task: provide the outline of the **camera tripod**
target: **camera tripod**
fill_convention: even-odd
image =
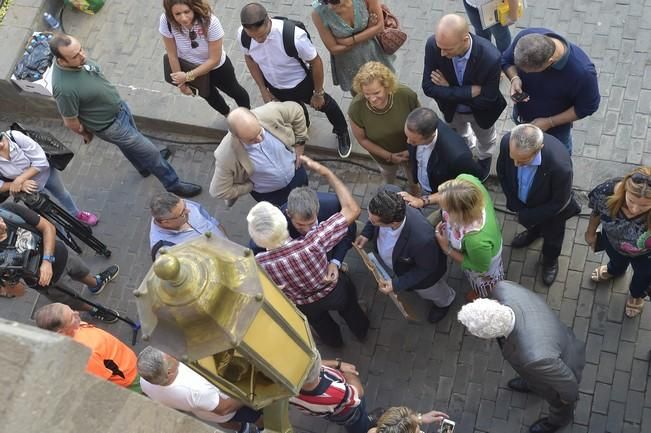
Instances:
[[[88,300],[72,290],[53,285],[48,287],[57,290],[73,298],[83,302],[95,308],[105,314],[117,317],[117,319],[126,323],[132,328],[132,339],[131,343],[134,347],[137,340],[137,336],[141,326],[139,321],[134,322],[133,320],[126,316],[119,314],[119,312],[110,309],[100,304]]]
[[[111,252],[106,245],[93,236],[91,228],[81,223],[73,216],[51,200],[48,195],[42,192],[32,193],[34,194],[19,193],[15,195],[15,199],[22,202],[29,208],[42,216],[55,225],[57,235],[66,245],[79,254],[83,253],[81,248],[72,236],[73,235],[78,239],[86,244],[98,254],[110,257]]]

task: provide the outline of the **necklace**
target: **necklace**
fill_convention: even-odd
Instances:
[[[393,95],[391,92],[388,96],[387,106],[383,109],[377,109],[372,106],[368,100],[366,101],[366,105],[368,109],[372,112],[376,114],[382,115],[385,114],[390,111],[393,105]]]

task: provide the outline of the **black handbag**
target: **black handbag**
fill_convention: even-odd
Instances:
[[[192,92],[202,97],[205,98],[209,97],[210,93],[210,80],[209,73],[198,77],[196,77],[193,81],[185,83],[194,91]],[[163,57],[164,77],[165,81],[175,86],[178,86],[172,81],[171,74],[172,72],[167,53]],[[190,71],[200,66],[179,58],[179,63],[182,71],[186,72]]]
[[[50,133],[45,131],[29,129],[31,130],[23,128],[19,123],[15,122],[10,127],[10,131],[19,131],[26,135],[38,143],[44,151],[50,166],[60,171],[64,170],[74,156],[74,153]],[[14,141],[13,136],[9,137]]]

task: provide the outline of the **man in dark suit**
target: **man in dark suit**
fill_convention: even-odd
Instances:
[[[470,174],[483,180],[481,167],[473,158],[471,153],[459,135],[439,120],[434,111],[424,107],[419,107],[411,112],[406,119],[405,132],[409,145],[409,156],[414,178],[420,186],[422,197],[415,197],[405,192],[400,194],[411,207],[421,208],[430,204],[438,204],[438,186],[448,180],[456,178],[460,174]]]
[[[574,199],[572,191],[573,170],[571,158],[563,143],[532,124],[520,124],[502,138],[497,166],[497,172],[507,203],[507,208],[517,214],[518,222],[527,229],[514,237],[511,243],[512,248],[521,248],[529,245],[539,237],[543,237],[543,273],[542,278],[544,283],[549,286],[554,282],[558,272],[558,257],[561,251],[564,235],[566,220],[580,213],[580,206]]]
[[[504,358],[520,376],[508,381],[509,388],[521,392],[532,392],[545,399],[550,405],[549,416],[541,418],[530,426],[530,433],[551,433],[572,421],[575,405],[579,398],[579,386],[583,369],[585,365],[585,343],[577,339],[572,330],[565,326],[539,295],[528,289],[510,281],[500,281],[490,294],[494,299],[478,299],[462,307],[457,317],[473,336],[486,339],[496,338]]]
[[[399,189],[391,185],[387,185],[368,204],[369,219],[360,235],[355,241],[356,246],[362,248],[370,240],[375,240],[378,257],[385,265],[393,279],[380,284],[379,290],[386,294],[393,292],[410,291],[414,290],[423,298],[433,302],[427,320],[434,324],[444,318],[455,297],[455,291],[446,283],[447,260],[435,239],[433,227],[419,211],[408,206],[398,193]]]
[[[287,218],[289,235],[293,240],[305,235],[320,222],[325,221],[336,213],[341,211],[341,206],[335,194],[315,191],[308,187],[300,187],[292,190],[289,195],[287,203],[280,207]],[[328,278],[336,281],[346,255],[352,246],[356,233],[356,224],[351,224],[348,229],[348,233],[328,254],[329,263],[328,268]],[[265,251],[250,240],[250,246],[255,254]]]
[[[422,87],[425,94],[436,101],[447,123],[465,139],[470,148],[476,140],[478,161],[487,175],[490,169],[493,149],[497,141],[497,137],[494,125],[506,106],[506,102],[499,89],[500,75],[500,52],[489,41],[471,34],[466,19],[462,16],[451,14],[443,17],[438,24],[436,33],[427,40],[426,46]],[[478,176],[481,179],[487,176]]]

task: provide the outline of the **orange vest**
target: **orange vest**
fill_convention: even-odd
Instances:
[[[120,386],[127,387],[137,378],[137,356],[128,346],[112,335],[105,331],[82,321],[80,327],[76,332],[73,339],[87,347],[91,350],[91,356],[88,361],[86,371],[89,373],[110,381]]]

